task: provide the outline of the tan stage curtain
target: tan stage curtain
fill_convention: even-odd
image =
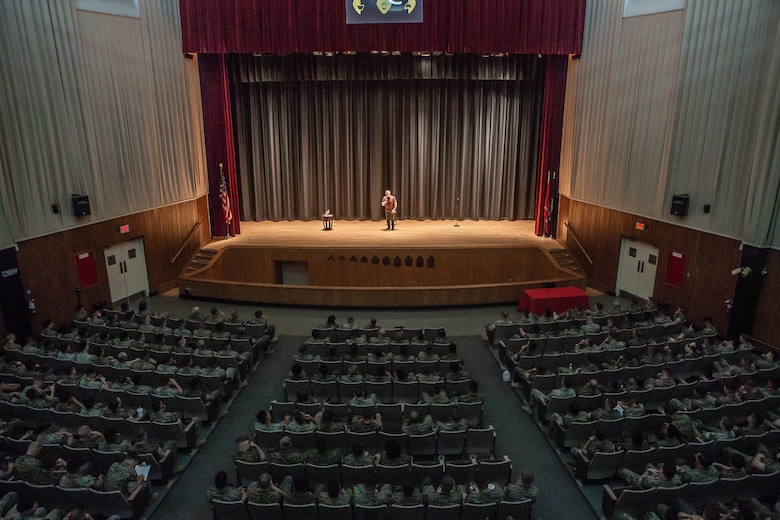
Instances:
[[[779,37],[780,3],[774,0],[736,2],[729,0],[688,0],[684,10],[623,19],[623,3],[610,0],[588,1],[582,59],[570,62],[561,163],[561,193],[579,200],[736,238],[754,245],[780,247],[780,122],[780,42]],[[672,194],[690,194],[690,214],[683,221],[670,216]],[[712,212],[703,213],[703,204],[711,204]]]
[[[182,57],[177,0],[140,1],[137,16],[117,16],[80,9],[78,0],[11,0],[0,2],[0,103],[0,206],[14,242],[97,221],[196,198],[207,192],[203,132],[197,62]],[[69,201],[74,192],[89,195],[93,215],[80,219],[73,217]],[[50,206],[57,201],[63,211],[54,215]]]
[[[495,57],[483,59],[489,66],[478,66],[481,57],[464,57],[472,62],[429,62],[409,56],[379,67],[354,65],[371,62],[352,56],[341,57],[331,69],[320,59],[290,58],[287,63],[274,57],[267,67],[253,63],[250,55],[234,66],[234,110],[242,220],[317,219],[326,208],[342,219],[382,219],[380,200],[385,189],[391,189],[399,199],[399,218],[533,219],[541,93],[532,62],[527,57],[507,62]]]

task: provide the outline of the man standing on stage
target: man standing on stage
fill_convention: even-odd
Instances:
[[[396,217],[397,199],[392,195],[390,190],[386,190],[383,198],[381,204],[384,208],[386,219],[387,225],[387,229],[394,229]]]

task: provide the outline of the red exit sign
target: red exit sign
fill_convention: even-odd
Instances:
[[[130,226],[126,224],[125,225],[121,225],[119,226],[119,230],[120,234],[126,234],[130,232]]]
[[[640,231],[644,231],[646,227],[645,223],[637,221],[635,224],[635,229]]]

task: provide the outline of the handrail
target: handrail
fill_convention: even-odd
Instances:
[[[594,262],[589,255],[580,241],[575,231],[568,222],[564,222],[564,225],[570,230],[575,241],[590,264],[594,266]]]
[[[201,223],[197,221],[191,230],[185,238],[181,246],[173,258],[171,259],[170,264],[174,264],[175,262],[183,251],[189,240],[196,230],[200,227]]]

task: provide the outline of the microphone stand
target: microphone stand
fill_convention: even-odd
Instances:
[[[455,221],[454,227],[460,227],[459,220],[460,215],[459,204],[459,197],[457,197],[456,200],[456,223]]]

